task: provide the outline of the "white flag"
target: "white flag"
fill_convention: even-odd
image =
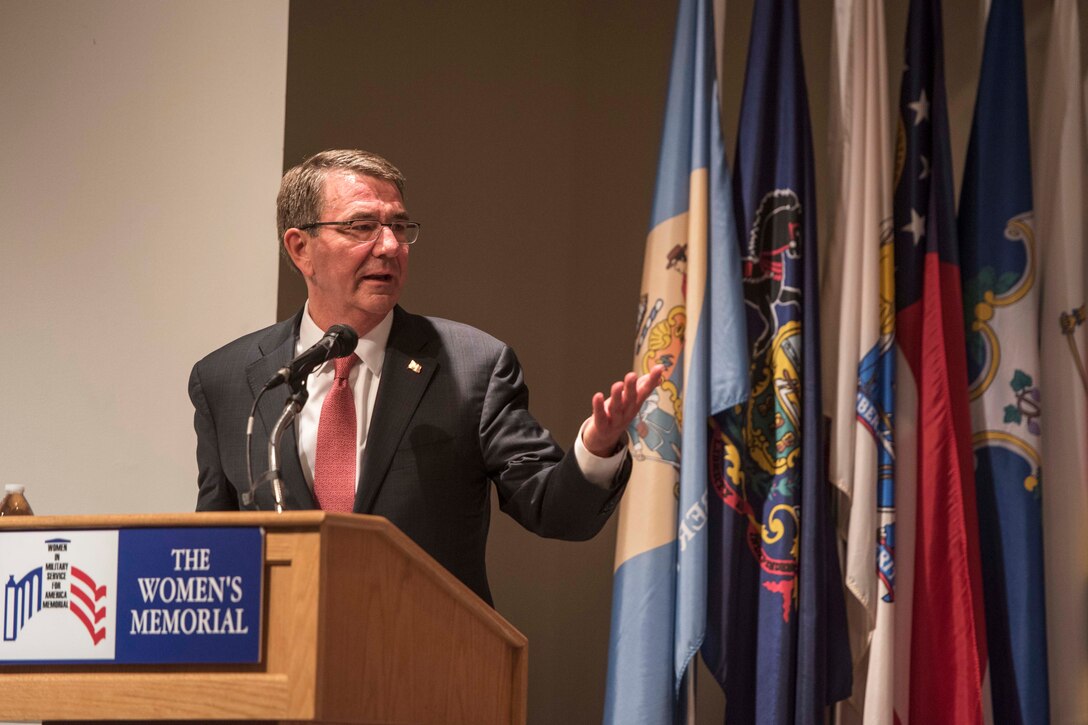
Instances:
[[[1041,374],[1042,416],[1044,546],[1046,554],[1046,605],[1051,723],[1088,723],[1088,527],[1088,391],[1088,326],[1085,322],[1086,285],[1085,248],[1088,244],[1088,162],[1083,85],[1080,78],[1081,58],[1077,0],[1055,0],[1045,69],[1041,119],[1037,134],[1034,194],[1042,263],[1042,312],[1039,326],[1043,369]]]
[[[853,698],[839,707],[841,722],[893,723],[894,506],[893,385],[895,374],[894,324],[895,320],[891,148],[883,2],[879,0],[836,0],[834,23],[830,155],[834,179],[832,220],[823,282],[825,319],[823,344],[830,374],[825,377],[825,407],[833,422],[829,464],[830,478],[840,491],[839,535],[845,542],[844,572],[854,674]]]

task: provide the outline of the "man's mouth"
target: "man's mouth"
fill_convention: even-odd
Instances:
[[[388,273],[371,273],[363,275],[363,281],[374,281],[386,283],[392,282],[394,278],[392,274]]]

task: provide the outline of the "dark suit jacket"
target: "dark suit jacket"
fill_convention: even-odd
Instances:
[[[490,604],[491,598],[485,568],[485,548],[490,516],[489,480],[496,485],[501,508],[528,529],[546,537],[581,540],[595,536],[615,508],[631,469],[627,460],[609,489],[588,482],[583,475],[572,452],[566,455],[527,410],[528,394],[516,356],[509,347],[479,330],[450,321],[411,315],[397,306],[390,334],[353,511],[386,517]],[[245,457],[245,425],[254,397],[268,379],[294,356],[301,312],[292,318],[241,338],[208,355],[193,367],[188,390],[195,409],[199,490],[196,510],[237,510],[247,485]],[[282,438],[281,467],[288,509],[317,508],[302,472],[294,429],[290,426]],[[282,387],[265,394],[259,406],[253,434],[254,476],[266,469],[267,436],[285,402],[288,390]],[[254,505],[262,510],[274,508],[268,484],[260,488]],[[413,359],[421,369],[418,373],[408,367]]]

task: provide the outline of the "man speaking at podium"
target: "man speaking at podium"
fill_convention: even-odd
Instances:
[[[595,536],[617,504],[630,471],[625,429],[660,379],[660,368],[638,379],[633,372],[611,386],[608,396],[597,393],[571,452],[565,453],[527,410],[528,394],[518,361],[509,346],[478,330],[449,320],[412,315],[396,305],[408,273],[409,250],[420,234],[403,201],[404,177],[390,162],[374,154],[353,149],[319,152],[284,174],[277,202],[278,231],[283,251],[306,281],[308,300],[294,317],[245,336],[208,355],[194,366],[189,384],[198,442],[198,511],[238,509],[249,486],[246,464],[246,423],[255,395],[282,368],[337,324],[352,327],[360,337],[354,353],[320,365],[306,378],[309,400],[283,436],[280,451],[285,508],[376,514],[386,517],[488,603],[492,602],[484,565],[490,511],[489,482],[496,484],[501,508],[528,529],[546,537],[580,540]],[[257,408],[253,436],[257,462],[289,393],[283,386],[266,393]],[[274,507],[268,485],[258,488],[254,508]]]

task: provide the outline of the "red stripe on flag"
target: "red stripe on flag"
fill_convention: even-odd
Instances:
[[[918,386],[918,469],[915,562],[912,611],[910,687],[910,722],[957,725],[982,722],[982,673],[986,657],[977,514],[971,440],[959,267],[941,263],[936,253],[926,254],[922,299],[896,316],[901,342],[914,342],[903,347]]]

